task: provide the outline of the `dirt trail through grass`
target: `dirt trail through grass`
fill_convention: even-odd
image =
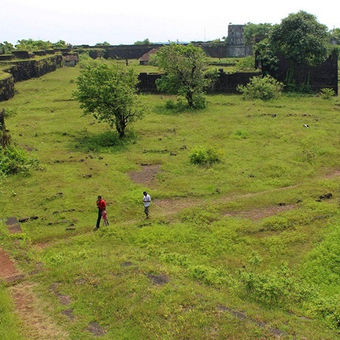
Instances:
[[[15,309],[23,325],[25,332],[25,338],[30,339],[49,340],[56,339],[68,339],[68,334],[65,332],[50,319],[45,313],[42,302],[34,295],[32,288],[35,285],[27,280],[27,275],[22,274],[17,268],[14,262],[10,257],[1,247],[0,249],[0,282],[3,281],[6,285],[10,286],[9,290],[15,306]]]
[[[302,185],[300,184],[293,185],[279,188],[277,188],[258,192],[241,194],[233,194],[217,197],[214,195],[204,198],[182,197],[178,197],[167,199],[158,199],[154,201],[155,206],[159,207],[165,215],[170,215],[175,214],[184,209],[201,206],[205,206],[213,200],[213,204],[218,205],[236,200],[250,198],[267,194],[293,189]],[[261,209],[264,217],[276,214],[278,212],[294,207],[286,205],[288,206],[282,207],[273,206],[260,209],[257,208],[252,211],[248,210],[243,212],[241,211],[236,214],[242,215],[243,214],[251,218],[254,217],[254,219],[261,218]],[[330,179],[340,177],[340,170],[334,170],[319,178]]]
[[[26,333],[26,337],[30,339],[51,340],[67,339],[69,338],[68,334],[53,322],[49,316],[48,317],[43,309],[44,303],[37,298],[33,292],[34,283],[24,282],[10,288],[10,293],[14,302],[16,310],[23,324]]]

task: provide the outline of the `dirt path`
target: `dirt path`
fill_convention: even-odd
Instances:
[[[217,205],[229,202],[240,199],[250,198],[267,194],[289,190],[299,187],[302,184],[298,184],[290,186],[272,189],[258,192],[242,194],[233,194],[217,197],[211,196],[203,198],[181,197],[176,197],[168,199],[160,199],[154,200],[154,205],[162,210],[164,215],[168,215],[175,214],[186,208],[190,208],[200,206],[204,207],[214,198],[214,204]],[[275,214],[275,210],[288,210],[288,205],[285,207],[271,207],[267,208],[259,209],[258,214],[261,215],[261,210],[268,210],[263,212],[264,217],[271,216],[266,214],[269,213],[271,208],[273,213],[271,215]],[[320,178],[328,179],[332,179],[340,177],[340,170],[335,169],[327,173]],[[254,209],[253,213],[249,213],[250,218],[254,217],[256,219],[257,209]],[[243,213],[247,216],[247,210]],[[241,213],[237,213],[238,215],[242,215]]]
[[[15,311],[18,315],[23,327],[25,338],[29,339],[50,340],[69,339],[69,335],[58,326],[45,314],[46,306],[44,306],[43,302],[34,295],[32,288],[35,285],[27,280],[27,275],[22,274],[17,268],[14,261],[10,257],[1,247],[0,250],[0,282],[3,281],[9,287],[9,291],[15,306]]]
[[[63,330],[57,325],[54,322],[45,312],[47,308],[46,303],[37,298],[33,292],[34,283],[23,282],[10,288],[10,294],[13,300],[18,315],[23,325],[25,332],[25,337],[30,339],[49,340],[65,340],[69,338],[68,333]]]
[[[154,205],[164,210],[164,214],[168,215],[177,213],[186,208],[201,206],[205,207],[214,196],[211,196],[206,198],[190,198],[182,197],[167,199],[159,199],[154,201]],[[252,193],[241,194],[233,195],[234,194],[224,196],[216,197],[214,200],[214,204],[217,205],[229,202],[240,199],[250,198],[266,194],[288,190],[298,187],[299,185],[290,186]]]
[[[0,249],[0,281],[10,282],[22,275],[17,269],[15,266],[14,261],[12,261],[8,254],[1,248]]]

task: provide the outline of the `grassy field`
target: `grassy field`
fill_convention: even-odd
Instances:
[[[1,180],[0,215],[4,217],[39,217],[22,224],[23,234],[8,235],[6,224],[0,225],[0,245],[9,252],[27,278],[17,288],[0,286],[0,320],[0,335],[11,329],[6,339],[46,339],[161,339],[254,339],[259,338],[336,339],[339,335],[340,296],[339,247],[340,241],[339,186],[340,180],[339,97],[324,100],[316,96],[284,95],[280,100],[265,102],[245,101],[236,95],[210,95],[206,110],[176,113],[163,108],[169,96],[143,95],[148,110],[143,120],[135,124],[123,143],[105,126],[83,115],[72,95],[80,67],[59,69],[38,79],[17,83],[15,98],[0,104],[12,113],[7,122],[13,141],[31,157],[39,160],[41,168],[28,176],[17,175]],[[222,161],[211,167],[193,166],[189,160],[192,150],[198,146],[213,147],[220,152]],[[11,302],[19,289],[26,290],[39,301],[35,308],[40,324],[22,311],[13,316],[18,306]],[[99,193],[107,200],[110,226],[93,233],[96,218],[96,198]],[[150,220],[145,222],[141,200],[144,189],[149,192],[153,200]],[[318,199],[328,193],[332,193],[331,199]]]

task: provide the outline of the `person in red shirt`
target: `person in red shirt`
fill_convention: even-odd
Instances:
[[[98,216],[96,225],[95,230],[98,230],[100,226],[100,223],[102,215],[106,208],[106,203],[104,199],[101,198],[103,197],[99,195],[96,202],[98,209]]]

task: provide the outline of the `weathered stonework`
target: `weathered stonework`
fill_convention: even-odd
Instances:
[[[14,79],[12,75],[8,74],[8,76],[4,78],[0,79],[0,101],[8,100],[14,96]]]
[[[217,58],[234,57],[243,57],[252,55],[252,47],[244,44],[243,37],[244,25],[228,25],[228,37],[227,42],[216,43],[194,42],[193,44],[202,48],[208,56]],[[143,55],[153,49],[159,48],[163,46],[162,44],[152,44],[148,45],[127,45],[95,46],[82,45],[77,47],[82,49],[84,48],[89,49],[89,56],[94,59],[100,57],[118,59],[138,59]]]
[[[7,100],[14,96],[14,83],[18,81],[27,80],[32,78],[39,77],[47,73],[54,71],[59,67],[63,66],[63,58],[61,54],[57,54],[40,59],[30,59],[17,61],[13,60],[0,62],[0,65],[6,66],[0,74],[0,101]]]

